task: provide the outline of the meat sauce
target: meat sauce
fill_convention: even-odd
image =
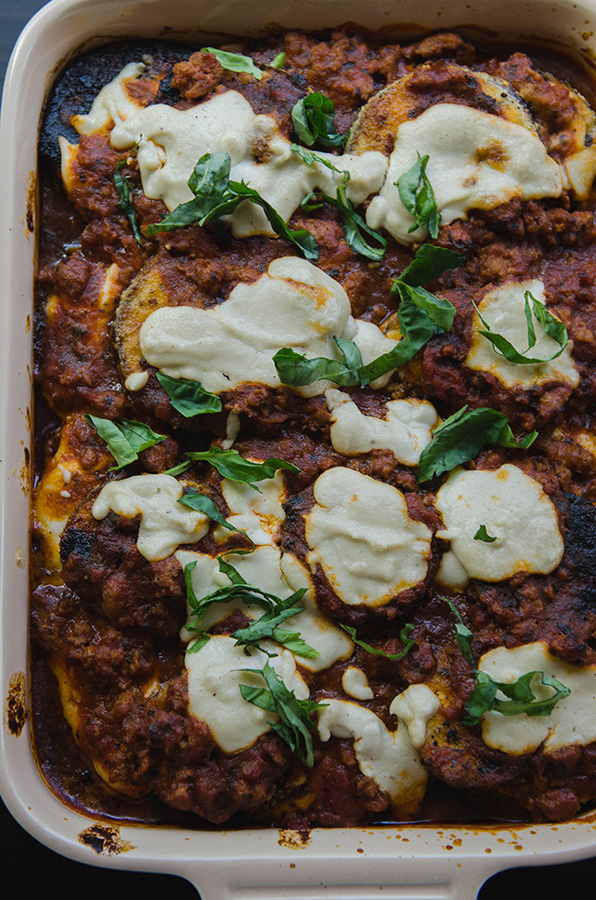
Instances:
[[[291,33],[230,48],[253,59],[263,77],[227,69],[212,52],[158,42],[122,42],[77,57],[60,75],[46,102],[40,136],[41,197],[35,340],[37,432],[32,575],[33,721],[38,762],[51,788],[72,806],[95,815],[153,823],[180,821],[195,827],[256,824],[295,828],[407,821],[559,821],[574,816],[596,797],[596,741],[592,738],[546,751],[543,745],[512,753],[486,743],[481,723],[468,724],[465,707],[476,685],[478,661],[492,650],[542,643],[553,657],[578,670],[596,667],[596,425],[594,421],[596,298],[594,193],[579,199],[567,185],[556,197],[512,198],[443,223],[429,245],[459,253],[459,262],[431,279],[428,288],[453,306],[453,325],[435,334],[380,387],[336,385],[368,420],[385,420],[390,402],[431,403],[442,422],[460,411],[490,408],[505,415],[512,431],[509,445],[489,440],[462,463],[466,471],[495,472],[513,464],[541,491],[565,545],[559,563],[543,573],[524,568],[492,581],[471,576],[458,586],[440,574],[449,543],[436,501],[449,470],[420,482],[415,467],[384,445],[353,453],[340,452],[333,437],[334,414],[326,396],[246,379],[218,394],[222,410],[187,418],[174,408],[160,378],[134,341],[150,310],[135,304],[143,273],[158,271],[167,306],[216,311],[225,306],[237,285],[255,286],[276,260],[299,254],[282,239],[264,234],[239,237],[220,219],[148,235],[168,211],[162,200],[145,196],[136,149],[116,150],[108,126],[78,135],[72,117],[88,113],[100,89],[130,63],[145,60],[144,71],[127,85],[128,96],[139,108],[162,104],[186,110],[233,90],[259,115],[273,118],[282,139],[296,140],[291,110],[307,95],[318,91],[331,100],[339,134],[367,132],[359,117],[367,102],[406,77],[409,120],[446,102],[499,117],[503,109],[476,77],[482,72],[516,94],[552,161],[564,164],[577,134],[578,98],[565,79],[590,98],[591,80],[565,61],[508,48],[478,48],[458,34],[436,34],[403,46],[348,28],[326,35]],[[357,634],[359,640],[320,670],[296,661],[310,701],[354,703],[376,717],[381,741],[408,729],[391,704],[410,687],[430,684],[441,702],[415,755],[427,782],[415,801],[398,799],[341,727],[326,738],[310,713],[311,765],[275,727],[231,753],[189,704],[189,670],[185,662],[188,578],[174,551],[150,560],[138,551],[141,516],[113,509],[101,519],[95,506],[105,484],[143,474],[175,473],[184,494],[201,492],[225,521],[238,514],[220,472],[204,460],[177,471],[189,452],[206,451],[210,445],[234,450],[247,460],[282,460],[283,510],[272,543],[308,571],[316,608],[344,639]],[[425,538],[424,571],[379,604],[345,597],[325,560],[313,561],[313,525],[321,476],[340,468],[386,486],[403,499],[406,525]],[[489,290],[540,279],[546,307],[568,332],[576,381],[554,376],[510,386],[492,371],[467,365],[478,308]],[[327,202],[294,211],[289,227],[310,232],[319,247],[316,266],[344,288],[355,320],[377,326],[389,338],[399,339],[399,296],[393,287],[426,239],[404,244],[388,234],[385,252],[373,262],[350,246],[339,210]],[[144,423],[162,437],[120,470],[92,419]],[[242,524],[222,539],[212,519],[200,540],[178,546],[210,556],[256,551]],[[254,619],[243,605],[229,609],[208,627],[212,642],[247,628]],[[64,186],[58,135],[77,146]],[[358,698],[346,689],[346,671],[359,669],[369,690]],[[125,173],[138,235],[114,180],[116,171]],[[474,664],[463,650],[458,620],[471,642]],[[126,378],[140,369],[145,383],[138,390]],[[372,148],[390,157],[391,145]],[[364,217],[370,198],[357,207]]]

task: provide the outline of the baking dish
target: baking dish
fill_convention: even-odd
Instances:
[[[2,492],[2,695],[5,708],[2,729],[0,788],[5,801],[20,823],[43,843],[71,858],[118,868],[179,874],[194,882],[204,900],[291,897],[367,898],[380,895],[397,898],[473,898],[486,877],[509,866],[575,860],[596,853],[596,817],[588,816],[565,825],[490,829],[455,827],[390,827],[342,830],[315,830],[308,836],[273,830],[202,832],[97,823],[63,806],[44,786],[31,752],[26,717],[28,484],[30,455],[31,361],[31,303],[35,242],[35,168],[38,113],[51,78],[62,60],[81,46],[118,36],[165,36],[207,42],[219,32],[259,33],[272,23],[268,5],[234,0],[210,5],[199,0],[132,2],[97,0],[54,0],[34,18],[19,40],[7,75],[0,136],[3,167],[1,264],[4,277],[0,460]],[[524,5],[455,3],[447,9],[429,4],[370,2],[363,11],[360,3],[330,0],[297,3],[289,0],[276,6],[275,23],[289,27],[318,28],[353,20],[376,30],[409,21],[408,32],[460,27],[488,37],[538,39],[591,61],[595,42],[591,22],[596,21],[594,4],[529,2]],[[94,841],[102,844],[105,852],[98,858],[92,851]],[[490,11],[490,33],[484,26]]]

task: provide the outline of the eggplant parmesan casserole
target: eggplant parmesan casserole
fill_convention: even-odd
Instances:
[[[158,42],[121,42],[75,57],[58,77],[45,106],[40,133],[40,234],[35,323],[36,441],[33,511],[32,632],[34,733],[39,764],[50,786],[77,809],[127,819],[302,828],[413,821],[559,821],[575,816],[596,798],[596,273],[596,122],[587,74],[554,56],[475,47],[459,34],[441,32],[409,44],[385,43],[352,27],[325,35],[293,33],[193,48]]]

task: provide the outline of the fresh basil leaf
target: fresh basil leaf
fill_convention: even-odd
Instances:
[[[319,653],[302,639],[299,633],[288,631],[279,627],[287,618],[292,618],[303,611],[304,607],[295,607],[294,605],[300,598],[294,595],[290,598],[293,602],[291,606],[287,606],[287,601],[282,601],[278,609],[269,611],[246,627],[235,631],[231,636],[236,639],[237,645],[242,645],[247,648],[258,644],[261,640],[272,639],[293,653],[311,659],[318,657]]]
[[[239,201],[247,200],[261,207],[265,213],[273,231],[280,237],[297,248],[306,259],[316,261],[319,257],[318,246],[314,237],[305,229],[292,230],[271,204],[258,194],[258,192],[243,182],[229,182],[229,189],[238,197]]]
[[[527,449],[534,442],[538,435],[538,431],[534,430],[523,436],[519,441],[515,439],[515,437],[509,424],[506,424],[498,440],[499,445],[509,448],[522,449]]]
[[[200,49],[204,52],[213,54],[224,69],[236,72],[249,74],[254,76],[257,80],[261,80],[263,76],[261,70],[256,66],[251,58],[241,54],[225,51],[212,47],[204,47]]]
[[[335,336],[334,340],[344,358],[346,367],[351,370],[358,370],[363,366],[361,353],[358,347],[353,341]]]
[[[545,716],[550,714],[559,700],[569,695],[570,689],[554,678],[538,671],[533,671],[525,674],[512,683],[504,683],[494,680],[490,675],[477,669],[472,650],[472,632],[464,625],[461,615],[452,600],[443,598],[449,606],[456,618],[456,641],[463,656],[473,667],[476,680],[476,685],[464,707],[468,717],[462,719],[463,724],[470,726],[477,724],[485,712],[493,710],[507,716],[523,714],[530,716]],[[536,676],[543,684],[553,688],[553,695],[543,700],[538,700],[532,689],[531,683]],[[497,696],[500,691],[508,699],[502,700]]]
[[[415,287],[425,286],[446,271],[457,267],[465,260],[465,256],[449,249],[429,244],[423,244],[418,250],[414,258],[407,267],[399,276],[397,281]]]
[[[409,637],[414,629],[414,625],[409,623],[404,626],[400,633],[400,638],[404,646],[402,650],[393,654],[388,653],[378,648],[373,647],[357,637],[355,628],[341,623],[339,624],[349,635],[354,643],[373,655],[396,661],[405,657],[413,648],[417,646],[417,642]]]
[[[534,365],[552,361],[560,356],[564,351],[568,343],[568,334],[565,326],[548,311],[545,306],[528,291],[524,294],[527,331],[528,347],[522,351],[517,350],[511,342],[503,335],[492,330],[477,308],[477,313],[484,328],[477,331],[490,342],[496,351],[508,361],[522,365]],[[536,344],[536,335],[530,312],[530,301],[532,301],[532,312],[546,334],[558,343],[559,349],[547,357],[536,357],[528,356],[529,351]]]
[[[481,524],[474,536],[474,540],[481,541],[485,543],[491,543],[496,542],[497,538],[488,534],[485,524]]]
[[[283,681],[267,661],[260,672],[267,685],[267,689],[259,688],[247,685],[240,685],[240,690],[244,699],[267,711],[277,713],[281,721],[268,723],[299,757],[307,767],[312,767],[314,760],[312,737],[311,733],[316,731],[316,726],[311,717],[312,713],[327,705],[308,700],[299,700],[293,692],[288,689]],[[249,672],[259,671],[250,669]]]
[[[202,452],[190,452],[186,454],[192,462],[205,461],[211,464],[223,477],[235,482],[249,484],[256,490],[260,490],[255,483],[266,479],[273,478],[278,470],[283,469],[296,474],[300,471],[298,467],[286,461],[272,457],[263,462],[257,462],[246,459],[233,449],[226,450],[213,446],[210,450]]]
[[[433,239],[437,238],[440,225],[440,218],[433,189],[426,173],[426,169],[429,159],[428,155],[421,157],[419,152],[417,162],[396,181],[400,198],[404,206],[413,217],[415,221],[409,229],[409,233],[421,228],[427,229]]]
[[[338,133],[334,123],[335,108],[332,100],[319,92],[312,92],[297,102],[292,109],[291,116],[295,133],[301,142],[309,147],[317,144],[325,148],[332,148],[343,147],[348,135],[342,135]]]
[[[461,721],[468,725],[476,725],[487,711],[495,711],[505,716],[512,716],[524,714],[530,717],[542,717],[550,715],[558,702],[570,694],[570,689],[555,678],[540,671],[532,671],[525,674],[512,683],[504,683],[493,680],[491,676],[481,671],[476,671],[477,684],[464,707],[469,716]],[[539,700],[532,689],[532,682],[536,678],[544,685],[553,688],[551,697]],[[500,699],[498,693],[504,694],[507,699]]]
[[[276,55],[274,59],[269,63],[269,68],[279,69],[283,69],[284,63],[285,63],[286,53],[283,51]]]
[[[272,357],[280,380],[284,384],[296,387],[307,385],[323,379],[331,381],[341,386],[354,386],[358,384],[358,378],[353,371],[348,368],[344,362],[323,357],[310,358],[298,353],[291,348],[282,348]]]
[[[413,287],[404,282],[399,281],[394,282],[401,297],[409,300],[417,307],[425,312],[433,324],[445,331],[449,331],[452,326],[455,314],[455,308],[449,300],[434,295],[421,286]]]
[[[189,653],[196,653],[206,645],[210,639],[210,635],[202,631],[191,644],[187,647],[186,652]]]
[[[211,498],[198,492],[195,488],[192,487],[186,491],[178,501],[181,505],[203,513],[219,525],[230,531],[238,533],[244,536],[255,550],[255,544],[246,532],[237,528],[227,521]]]
[[[118,205],[124,212],[130,224],[134,239],[143,250],[144,246],[138,224],[136,213],[131,201],[131,186],[126,176],[122,174],[121,170],[126,163],[126,160],[120,160],[116,166],[114,174],[114,184],[119,197]]]
[[[176,379],[158,371],[155,376],[168,396],[173,407],[182,415],[187,418],[203,414],[220,412],[222,408],[221,400],[215,395],[205,390],[199,382],[185,379]]]
[[[139,453],[163,441],[168,436],[155,433],[149,426],[144,423],[132,420],[123,420],[119,423],[103,418],[87,414],[84,419],[93,426],[99,435],[106,443],[109,451],[117,462],[117,466],[110,469],[110,471],[116,471],[137,460]]]
[[[188,186],[195,196],[192,200],[178,205],[172,212],[159,222],[148,226],[146,230],[149,237],[159,232],[168,231],[196,223],[202,224],[206,217],[215,209],[220,206],[228,188],[231,160],[228,154],[220,150],[212,154],[206,154],[199,158],[188,181]]]
[[[459,650],[467,661],[476,669],[472,646],[473,635],[469,628],[465,625],[459,611],[452,600],[446,597],[442,598],[447,604],[456,618],[456,640]]]
[[[466,405],[434,430],[430,444],[422,451],[419,462],[417,477],[419,483],[430,479],[475,458],[483,447],[500,442],[504,446],[513,446],[520,449],[526,449],[532,442],[536,436],[534,432],[526,436],[519,442],[515,441],[505,414],[488,407],[482,407],[470,410]]]
[[[229,176],[231,163],[229,154],[219,151],[213,154],[206,154],[199,159],[188,182],[189,187],[196,196],[192,200],[178,206],[167,216],[158,223],[148,226],[147,234],[152,235],[161,231],[167,231],[193,224],[200,226],[226,215],[231,215],[244,200],[262,207],[274,233],[294,246],[306,259],[317,260],[319,255],[318,246],[313,236],[304,229],[294,230],[289,227],[273,206],[254,189],[243,182],[230,181]]]

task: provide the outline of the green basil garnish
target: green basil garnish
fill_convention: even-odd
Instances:
[[[306,258],[313,260],[318,259],[318,246],[313,236],[304,229],[294,230],[290,229],[278,212],[259,193],[244,182],[229,181],[231,162],[228,154],[219,151],[213,154],[205,154],[198,160],[188,181],[188,186],[194,195],[193,199],[176,207],[172,212],[159,222],[148,226],[146,230],[148,235],[172,230],[192,224],[203,225],[223,216],[232,214],[241,203],[246,200],[262,208],[273,230],[277,235],[291,244]]]
[[[485,329],[479,329],[478,333],[490,341],[497,352],[510,362],[524,365],[545,363],[558,358],[564,351],[568,343],[568,334],[565,326],[548,311],[545,306],[526,290],[524,297],[528,347],[522,351],[518,351],[509,340],[499,333],[493,331],[476,306],[476,311]],[[529,351],[536,345],[536,333],[532,318],[532,313],[543,329],[545,333],[559,345],[559,350],[548,357],[542,358],[528,356]]]
[[[324,148],[342,148],[347,139],[347,135],[342,135],[337,132],[334,123],[335,108],[332,100],[319,92],[312,92],[297,102],[292,109],[291,116],[295,133],[299,140],[309,148],[317,144]]]
[[[440,218],[433,189],[426,173],[426,167],[429,159],[428,155],[421,157],[419,152],[417,162],[405,173],[400,177],[396,183],[401,201],[409,213],[413,216],[415,221],[409,229],[409,234],[421,227],[427,229],[433,239],[437,238],[440,225]]]
[[[269,63],[269,67],[275,69],[282,69],[285,63],[286,53],[283,51],[276,55],[274,59]]]
[[[464,406],[435,429],[430,443],[421,453],[417,474],[418,482],[426,481],[475,458],[483,447],[494,444],[526,450],[535,439],[538,433],[533,431],[517,442],[514,437],[505,414],[488,407],[482,407],[471,410]]]
[[[312,166],[319,163],[344,176],[336,189],[336,197],[331,196],[319,191],[312,193],[304,198],[301,205],[308,210],[319,208],[324,201],[337,210],[347,243],[354,251],[363,256],[374,261],[380,261],[385,253],[387,241],[382,235],[370,228],[362,217],[355,210],[352,203],[347,197],[346,186],[350,179],[349,172],[337,168],[323,157],[312,151],[307,150],[293,143],[292,149],[307,165]]]
[[[114,184],[119,197],[118,207],[122,209],[128,220],[135,240],[140,247],[144,250],[144,245],[142,239],[137,220],[137,216],[131,201],[131,187],[127,177],[120,172],[127,161],[121,160],[116,166],[114,174]]]
[[[200,50],[213,54],[223,68],[231,71],[253,75],[258,80],[262,79],[262,72],[254,63],[250,57],[241,54],[225,51],[212,47],[204,47]]]
[[[183,416],[188,418],[207,413],[216,413],[222,410],[221,400],[215,395],[205,390],[198,381],[183,379],[177,379],[160,372],[156,372],[156,378],[168,396],[173,407]]]
[[[116,471],[137,460],[139,453],[163,441],[167,436],[156,433],[146,424],[132,420],[123,420],[118,423],[108,419],[87,414],[84,419],[93,426],[99,435],[106,443],[109,451],[117,462],[117,466],[111,468],[110,471]]]
[[[417,642],[409,637],[414,629],[414,625],[409,623],[404,626],[400,633],[400,638],[404,646],[402,650],[394,654],[388,653],[380,649],[373,647],[367,643],[357,638],[355,628],[341,623],[339,624],[349,635],[354,643],[369,653],[384,658],[395,661],[404,658],[413,648],[417,646]]]
[[[258,645],[263,639],[271,639],[295,653],[308,658],[315,658],[319,655],[317,651],[301,639],[299,633],[288,631],[279,627],[282,622],[299,614],[305,608],[297,605],[307,588],[299,589],[284,600],[275,595],[247,582],[233,566],[220,556],[218,562],[220,571],[228,577],[231,583],[229,587],[219,588],[201,598],[197,598],[192,585],[192,571],[196,565],[196,561],[187,564],[184,569],[187,592],[187,601],[191,612],[187,626],[188,631],[204,635],[199,626],[207,610],[214,604],[235,601],[240,601],[247,605],[257,606],[264,611],[264,615],[247,626],[232,633],[237,645],[243,645],[248,656],[248,647]],[[194,643],[188,652],[196,652]],[[200,647],[206,643],[203,639]]]
[[[237,528],[227,521],[212,499],[198,492],[193,486],[183,494],[183,496],[177,501],[181,504],[196,511],[202,512],[218,524],[226,529],[243,535],[249,542],[253,550],[255,549],[255,544],[246,532]]]
[[[496,711],[505,716],[524,714],[530,717],[549,715],[559,701],[570,694],[570,689],[554,678],[540,671],[532,671],[525,674],[512,683],[498,682],[489,675],[476,668],[471,645],[473,634],[464,624],[461,615],[453,602],[444,597],[456,618],[456,640],[461,653],[474,668],[476,685],[464,707],[468,715],[463,721],[464,725],[472,726],[477,724],[487,711]],[[541,683],[553,689],[553,695],[540,701],[532,691],[532,682],[537,677]],[[501,699],[497,695],[500,691],[507,699]]]
[[[485,543],[491,543],[496,542],[497,538],[488,534],[485,524],[481,524],[474,536],[474,540],[481,541]]]
[[[450,327],[453,320],[454,307],[447,301],[421,290],[422,286],[447,270],[460,264],[464,257],[450,250],[424,244],[418,251],[414,259],[394,283],[391,293],[396,293],[401,301],[397,312],[402,338],[393,349],[366,364],[362,364],[360,353],[355,343],[339,337],[333,338],[343,359],[331,359],[324,357],[309,358],[289,348],[283,348],[274,355],[273,360],[280,379],[283,384],[297,387],[311,384],[321,379],[329,380],[341,386],[367,386],[375,380],[411,360],[431,338],[445,330],[446,324]]]
[[[316,732],[316,726],[311,719],[311,714],[327,705],[308,700],[299,700],[287,686],[267,661],[260,673],[266,681],[267,688],[260,688],[247,685],[240,685],[240,690],[244,699],[264,710],[278,714],[281,721],[269,724],[299,757],[306,766],[311,767],[314,763],[312,732]],[[249,669],[249,672],[260,671]]]
[[[295,473],[301,471],[295,465],[283,460],[275,458],[270,458],[263,462],[257,462],[246,459],[233,449],[226,450],[213,446],[210,450],[202,452],[188,452],[187,455],[190,461],[205,461],[211,464],[224,478],[239,483],[245,483],[251,485],[256,491],[260,490],[255,483],[267,479],[273,478],[277,470],[282,469]]]

